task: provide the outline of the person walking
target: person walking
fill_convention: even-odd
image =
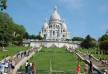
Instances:
[[[77,74],[80,74],[80,64],[78,64],[77,69]]]
[[[90,62],[88,72],[88,74],[93,74],[93,65],[91,60]]]
[[[84,74],[88,74],[88,64],[85,64],[84,70]]]
[[[25,70],[26,74],[28,73],[28,66],[29,64],[28,59],[25,65]]]
[[[36,70],[34,62],[32,64],[32,74],[36,74]]]
[[[32,63],[29,63],[28,66],[28,73],[26,74],[32,74]]]

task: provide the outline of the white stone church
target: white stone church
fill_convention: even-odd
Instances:
[[[42,29],[40,33],[41,36],[45,38],[45,40],[27,40],[23,41],[24,45],[24,46],[39,47],[43,46],[48,48],[53,47],[59,47],[57,48],[68,47],[66,48],[73,47],[71,48],[75,49],[79,47],[79,43],[71,41],[65,41],[66,39],[70,39],[71,38],[67,28],[67,26],[63,19],[63,17],[62,19],[58,12],[57,8],[54,8],[53,12],[50,17],[49,21],[46,21],[43,25]]]
[[[56,41],[63,41],[67,39],[70,39],[70,35],[68,31],[67,26],[63,19],[63,17],[62,19],[58,12],[57,8],[54,8],[53,13],[51,15],[49,20],[44,23],[42,29],[40,33],[41,36],[45,38],[45,40]]]

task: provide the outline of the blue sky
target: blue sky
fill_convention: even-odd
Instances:
[[[47,17],[48,20],[55,6],[57,6],[60,14],[63,18],[67,24],[68,28],[68,31],[71,33],[72,37],[75,36],[79,36],[84,37],[89,34],[93,37],[96,38],[98,38],[105,33],[108,28],[108,0],[8,0],[8,6],[7,10],[6,10],[16,23],[23,25],[30,34],[38,34],[42,27]]]

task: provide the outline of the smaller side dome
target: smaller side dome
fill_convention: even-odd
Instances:
[[[43,26],[43,28],[48,28],[48,23],[46,21]]]
[[[62,24],[64,29],[67,30],[67,28],[66,23],[64,23]]]

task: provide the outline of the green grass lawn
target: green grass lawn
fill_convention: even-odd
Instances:
[[[79,49],[80,51],[88,54],[91,54],[95,57],[99,59],[101,57],[103,59],[108,60],[108,55],[102,54],[101,54],[98,52],[100,51],[95,48],[92,48],[88,49]]]
[[[68,51],[63,48],[42,48],[42,50],[34,55],[30,60],[30,62],[34,62],[36,66],[37,69],[40,70],[48,70],[49,72],[50,65],[50,60],[51,62],[53,71],[54,70],[63,71],[68,72],[66,71],[71,71],[75,72],[76,70],[76,69],[78,62],[77,56],[73,53],[69,53]],[[83,72],[84,67],[84,63],[80,61],[81,67],[82,67],[81,70],[83,73],[84,71]]]
[[[26,50],[27,49],[31,47],[29,47],[17,46],[9,46],[5,48],[7,51],[0,51],[0,60],[1,60],[7,56],[8,54],[8,56],[12,56],[16,53],[20,51]]]

